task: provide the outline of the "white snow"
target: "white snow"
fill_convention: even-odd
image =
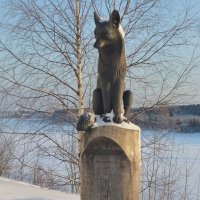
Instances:
[[[41,187],[25,183],[1,177],[0,178],[0,200],[80,200],[80,198],[78,195],[65,193],[63,192],[41,188]]]
[[[107,113],[106,116],[108,116],[110,118],[111,122],[104,122],[100,116],[98,115],[96,115],[96,121],[93,125],[92,128],[95,128],[103,126],[114,126],[126,129],[137,130],[141,131],[140,130],[140,129],[141,128],[136,125],[130,122],[128,123],[124,121],[120,124],[114,123],[113,121],[113,117],[114,115],[113,110],[111,113]],[[126,119],[123,115],[122,117],[125,119]]]

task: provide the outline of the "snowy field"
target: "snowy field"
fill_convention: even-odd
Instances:
[[[8,179],[0,177],[0,199],[3,200],[80,200],[80,197],[77,195],[73,194],[69,194],[57,191],[50,190],[38,187],[39,186],[36,186],[24,183],[15,181]]]

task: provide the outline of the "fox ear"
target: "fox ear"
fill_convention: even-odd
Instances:
[[[110,20],[111,24],[117,28],[119,27],[120,21],[120,15],[118,11],[117,10],[113,10],[112,15],[111,13]]]
[[[94,14],[94,19],[96,26],[100,21],[100,17],[99,16],[95,11]]]

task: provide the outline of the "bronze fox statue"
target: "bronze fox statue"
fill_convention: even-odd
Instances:
[[[96,26],[94,33],[96,41],[95,42],[94,47],[98,49],[99,56],[98,67],[98,74],[97,87],[93,93],[93,110],[96,115],[101,115],[104,122],[110,122],[111,120],[106,114],[112,111],[114,115],[113,122],[120,124],[128,114],[131,108],[132,102],[132,94],[130,90],[125,91],[125,78],[127,67],[125,53],[124,35],[123,30],[120,23],[121,21],[119,13],[117,10],[114,10],[110,16],[110,19],[107,21],[102,21],[95,11],[94,15],[94,19]],[[79,119],[77,126],[77,131],[82,131],[86,130],[91,127],[95,120],[96,119],[92,119],[92,115],[85,113]]]

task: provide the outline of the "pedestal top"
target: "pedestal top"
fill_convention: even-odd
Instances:
[[[126,122],[124,121],[120,124],[115,123],[112,121],[113,115],[112,117],[112,113],[110,117],[111,122],[104,122],[100,116],[98,115],[96,115],[96,121],[93,125],[92,128],[103,127],[110,126],[117,127],[125,129],[135,130],[136,131],[140,131],[140,127],[130,122]]]

